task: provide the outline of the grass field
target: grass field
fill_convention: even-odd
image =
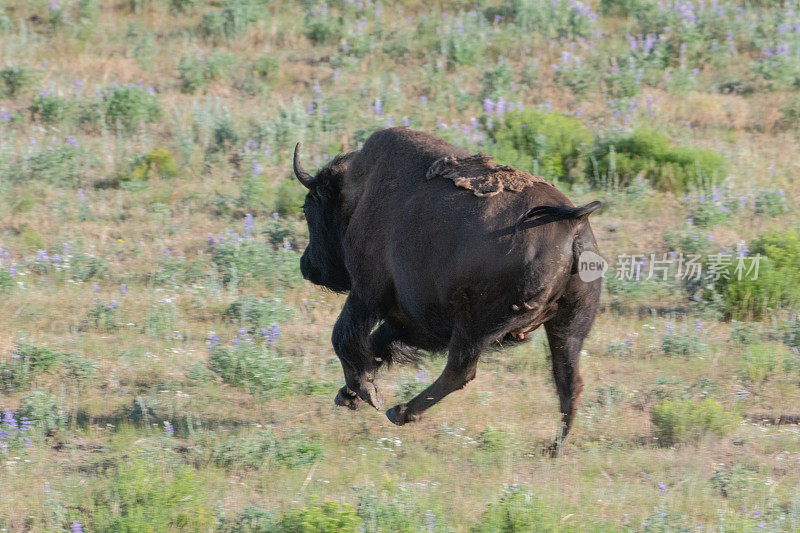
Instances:
[[[716,531],[800,531],[800,229],[798,144],[800,116],[800,6],[796,1],[695,2],[638,0],[373,1],[0,0],[0,531]],[[329,337],[343,299],[301,280],[298,261],[308,235],[300,210],[304,189],[291,178],[291,149],[301,140],[308,170],[360,145],[376,129],[407,124],[545,177],[577,203],[604,201],[591,223],[607,262],[601,313],[583,349],[584,396],[570,442],[558,459],[545,453],[558,427],[558,409],[543,331],[532,335],[528,344],[483,356],[476,380],[438,405],[416,424],[397,427],[373,409],[336,409],[332,399],[344,380]],[[411,397],[438,375],[445,361],[437,355],[381,375],[387,401]],[[697,255],[701,279],[683,277],[676,259]],[[738,280],[737,266],[761,268]],[[650,270],[668,258],[667,270]]]

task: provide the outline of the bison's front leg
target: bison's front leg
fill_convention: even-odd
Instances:
[[[332,342],[334,349],[342,364],[346,385],[337,393],[335,404],[355,409],[358,405],[360,400],[364,400],[377,409],[382,409],[382,398],[374,382],[375,374],[378,365],[373,356],[369,336],[372,329],[378,321],[378,317],[359,299],[351,293],[348,297],[333,329]]]
[[[447,395],[462,388],[475,377],[477,364],[481,350],[480,346],[473,343],[454,339],[450,345],[447,363],[442,373],[436,381],[409,402],[397,405],[388,410],[386,414],[390,421],[398,425],[402,425],[408,422],[418,420],[423,412],[435,404]]]

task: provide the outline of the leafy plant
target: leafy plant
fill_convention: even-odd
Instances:
[[[356,533],[361,520],[356,514],[355,510],[349,505],[329,501],[316,506],[294,509],[286,512],[276,524],[272,531],[276,533]]]
[[[506,113],[504,123],[490,133],[495,143],[493,150],[499,161],[524,169],[531,169],[533,160],[537,161],[538,173],[545,178],[558,178],[570,183],[579,180],[578,171],[584,152],[592,141],[592,135],[578,120],[564,116],[556,112],[544,113],[529,109],[522,111],[514,111]]]
[[[287,361],[279,356],[267,346],[260,345],[248,338],[229,348],[213,347],[209,361],[209,367],[215,372],[226,382],[235,386],[244,386],[252,393],[266,394],[274,396],[282,394],[291,386]]]
[[[758,318],[779,307],[794,307],[800,304],[800,233],[796,230],[771,231],[753,242],[749,257],[735,258],[716,282],[715,289],[723,296],[726,311],[729,316],[739,319]],[[760,259],[755,258],[756,253],[760,255]]]
[[[739,419],[737,415],[724,411],[721,405],[711,399],[707,399],[700,402],[688,399],[677,399],[665,401],[653,407],[651,414],[655,434],[661,445],[667,446],[680,443],[697,443],[704,435],[711,434],[719,436],[724,436],[728,434],[737,426]]]
[[[124,130],[130,130],[143,123],[154,122],[162,116],[162,109],[155,95],[143,88],[135,85],[117,86],[106,89],[101,96],[101,103],[106,122],[112,129],[120,128]]]
[[[655,189],[684,192],[689,186],[710,179],[721,179],[727,174],[728,166],[722,156],[713,151],[672,145],[666,136],[652,130],[639,129],[626,136],[613,138],[599,143],[593,152],[590,164],[587,168],[587,176],[598,186],[604,179],[616,182],[624,186],[639,176],[650,182]]]
[[[172,531],[207,531],[215,525],[215,518],[207,502],[204,485],[189,468],[183,466],[171,472],[157,463],[140,459],[119,461],[116,471],[107,486],[96,495],[93,502],[94,508],[91,518],[94,531],[117,532],[151,531],[157,533]]]
[[[36,77],[35,72],[30,68],[26,66],[8,66],[0,70],[0,81],[2,84],[0,94],[5,98],[13,98],[21,94],[31,87],[35,83]]]

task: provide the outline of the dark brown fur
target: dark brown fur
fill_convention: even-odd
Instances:
[[[565,438],[571,426],[582,384],[578,369],[579,352],[597,311],[601,281],[583,283],[575,271],[576,256],[582,249],[597,251],[587,217],[600,203],[577,208],[553,186],[537,178],[514,181],[527,175],[512,168],[493,164],[484,156],[473,156],[433,136],[404,128],[376,131],[359,151],[340,157],[313,178],[296,165],[295,172],[310,190],[304,206],[311,239],[301,261],[302,274],[310,281],[349,295],[333,330],[332,341],[343,367],[346,381],[335,402],[355,409],[361,399],[380,409],[383,401],[375,384],[375,372],[382,364],[407,358],[415,348],[435,351],[449,349],[448,362],[442,375],[415,399],[388,410],[387,417],[398,425],[418,418],[425,409],[474,378],[480,353],[499,344],[522,341],[526,334],[544,323],[553,356],[553,372],[559,394]],[[472,178],[497,175],[502,188],[480,196],[455,185],[452,177]],[[504,176],[511,176],[508,188]]]

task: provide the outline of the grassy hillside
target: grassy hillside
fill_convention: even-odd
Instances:
[[[690,531],[800,531],[800,273],[798,145],[800,110],[800,6],[796,1],[680,2],[640,0],[379,1],[147,0],[0,0],[0,531]],[[545,336],[537,331],[526,345],[484,356],[476,380],[432,409],[420,423],[397,428],[372,409],[351,412],[332,405],[343,374],[330,344],[330,330],[344,299],[303,282],[297,264],[308,235],[299,210],[304,189],[291,178],[291,148],[300,139],[309,170],[360,144],[377,128],[408,124],[547,178],[578,203],[600,199],[605,207],[593,216],[593,228],[608,264],[600,317],[583,348],[584,395],[570,444],[555,460],[544,452],[557,430],[558,411]],[[438,375],[445,361],[436,356],[382,375],[387,402],[412,396]],[[685,275],[688,257],[703,269],[698,279]]]

